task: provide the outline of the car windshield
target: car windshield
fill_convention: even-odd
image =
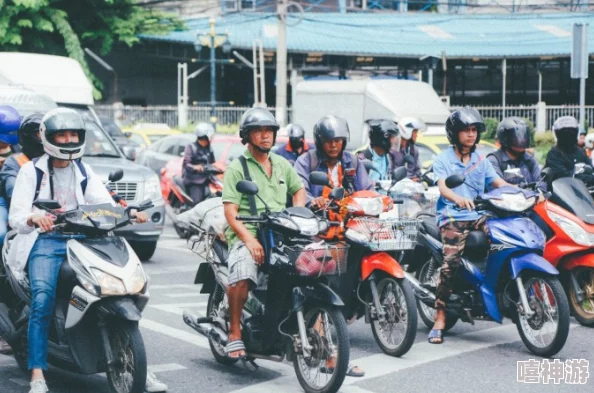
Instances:
[[[158,141],[167,136],[169,135],[167,134],[148,134],[147,136],[151,143],[154,143]]]
[[[108,133],[111,137],[125,137],[125,136],[121,129],[112,120],[105,118],[100,118],[103,127]]]
[[[121,157],[119,151],[106,134],[95,122],[87,121],[85,123],[87,131],[86,133],[85,156],[92,157]]]

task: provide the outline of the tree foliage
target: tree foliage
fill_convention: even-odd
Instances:
[[[139,42],[139,35],[143,34],[158,35],[185,28],[176,16],[144,6],[137,0],[0,0],[0,51],[17,51],[61,55],[68,56],[78,61],[95,86],[95,97],[99,100],[102,84],[90,71],[84,55],[83,47],[88,47],[102,55],[108,54],[116,43],[122,43],[130,47]]]

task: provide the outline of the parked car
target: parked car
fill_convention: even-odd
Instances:
[[[124,132],[120,128],[111,118],[104,116],[99,116],[99,119],[103,128],[109,135],[120,149],[126,158],[133,161],[136,159],[138,153],[141,149],[140,145],[136,142],[128,138]]]
[[[126,238],[141,260],[150,259],[156,250],[158,240],[163,230],[165,212],[165,208],[161,193],[159,178],[150,170],[127,160],[100,125],[87,119],[85,123],[87,130],[85,151],[83,161],[91,166],[95,173],[107,184],[109,172],[119,169],[124,169],[124,176],[122,180],[109,185],[110,187],[126,200],[130,204],[137,204],[147,199],[152,199],[154,207],[144,212],[150,217],[147,223],[132,225],[116,230],[115,233]]]
[[[157,123],[140,123],[132,127],[123,129],[129,139],[139,144],[141,148],[145,148],[162,139],[167,136],[178,135],[182,133],[178,130],[171,129],[167,124]]]

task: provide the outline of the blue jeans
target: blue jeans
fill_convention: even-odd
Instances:
[[[8,206],[6,201],[4,197],[0,197],[0,248],[2,247],[4,240],[8,230]]]
[[[80,236],[53,234],[40,234],[31,251],[29,259],[29,275],[32,299],[30,316],[28,328],[28,369],[47,369],[48,345],[49,326],[54,312],[57,284],[61,266],[67,255],[67,240],[73,238],[80,238]]]

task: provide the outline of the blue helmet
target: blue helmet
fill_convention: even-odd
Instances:
[[[19,114],[17,110],[10,106],[0,106],[0,142],[11,145],[15,145],[18,144],[18,130],[20,126],[20,118]]]

